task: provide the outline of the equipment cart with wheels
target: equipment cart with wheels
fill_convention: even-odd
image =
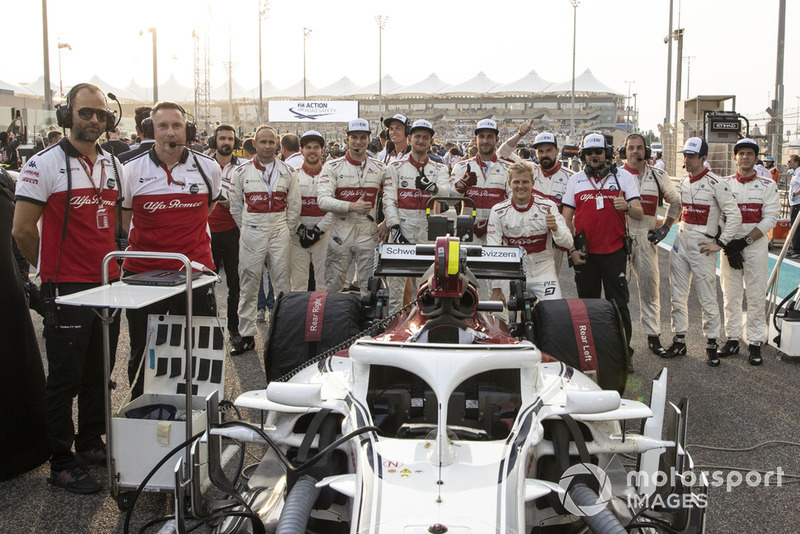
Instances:
[[[216,389],[222,397],[224,387],[225,323],[214,317],[192,317],[192,290],[218,281],[217,275],[204,275],[196,279],[186,276],[186,282],[175,286],[153,286],[133,285],[120,281],[108,284],[108,263],[119,257],[133,257],[180,260],[188,273],[192,271],[190,260],[184,255],[176,253],[134,252],[110,252],[102,261],[102,286],[57,298],[56,304],[97,308],[103,320],[103,341],[105,381],[107,461],[109,490],[122,510],[129,505],[128,491],[135,490],[161,458],[175,447],[206,427],[205,397]],[[115,319],[109,310],[138,309],[183,293],[186,297],[186,316],[150,315],[148,322],[148,336],[142,371],[145,375],[145,394],[122,407],[117,414],[112,414],[109,324]],[[172,467],[180,458],[189,458],[191,443],[187,443],[184,449],[158,470],[145,487],[144,491],[173,491],[175,477]],[[138,419],[126,417],[131,411],[151,404],[162,404],[185,412],[185,420]]]

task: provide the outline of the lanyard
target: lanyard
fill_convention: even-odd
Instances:
[[[101,164],[100,162],[101,174],[99,189],[95,184],[92,175],[92,169],[90,169],[84,161],[82,157],[78,157],[78,161],[82,167],[86,174],[96,194],[96,199],[99,210],[104,208],[102,204],[102,195],[104,186],[105,178],[105,171],[101,161]]]
[[[272,195],[275,182],[277,178],[275,170],[276,170],[276,165],[274,160],[272,166],[268,172],[266,166],[263,167],[262,178],[265,182],[269,192],[270,196]]]

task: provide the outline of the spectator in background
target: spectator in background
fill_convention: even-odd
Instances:
[[[303,157],[300,151],[300,144],[298,136],[292,133],[287,133],[280,137],[281,153],[281,158],[284,162],[295,170],[299,169],[303,163]]]
[[[657,170],[665,171],[666,164],[662,158],[662,153],[660,152],[655,152],[655,158],[656,160],[654,166]]]
[[[100,146],[105,150],[110,152],[115,155],[121,154],[130,150],[129,145],[120,140],[120,132],[118,127],[107,133],[108,140]]]
[[[256,154],[253,138],[249,138],[244,140],[242,147],[242,154],[243,158],[249,160],[254,158]]]
[[[764,166],[770,173],[771,178],[777,183],[779,176],[779,171],[775,165],[773,156],[766,156],[763,161],[764,161]]]
[[[18,170],[20,161],[18,150],[20,143],[20,139],[15,138],[14,133],[4,132],[0,132],[0,164],[11,170]]]
[[[16,110],[14,118],[8,127],[7,132],[12,134],[18,138],[23,138],[25,133],[25,125],[22,119],[20,110]]]
[[[794,154],[789,159],[787,163],[791,176],[789,187],[789,196],[791,207],[791,221],[794,222],[800,209],[800,155]],[[792,253],[789,257],[793,259],[800,259],[800,231],[795,233],[792,242]]]
[[[123,163],[131,159],[137,155],[150,150],[155,144],[153,133],[152,119],[150,117],[152,108],[148,106],[143,106],[135,109],[135,120],[137,133],[142,137],[142,141],[137,145],[132,145],[129,150],[120,155],[118,159]]]
[[[63,136],[62,132],[54,130],[47,133],[47,146],[51,146],[56,144],[60,141]]]

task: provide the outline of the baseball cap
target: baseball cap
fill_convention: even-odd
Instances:
[[[532,146],[535,148],[542,144],[553,144],[557,148],[558,148],[555,136],[549,132],[542,132],[536,136],[535,140]]]
[[[429,121],[420,119],[415,121],[410,129],[410,133],[412,133],[416,130],[425,130],[429,132],[433,137],[434,133],[434,129]]]
[[[743,138],[736,143],[734,147],[734,155],[736,155],[740,149],[745,148],[749,148],[753,149],[755,154],[758,155],[760,149],[757,143],[753,140],[749,138]]]
[[[775,161],[773,157],[771,156],[766,156],[764,159],[765,162],[773,162]]]
[[[592,133],[585,136],[583,140],[583,149],[594,148],[607,148],[606,141],[605,137],[601,134],[596,133]]]
[[[322,134],[318,132],[313,130],[309,130],[302,134],[300,141],[300,146],[303,147],[310,141],[318,141],[320,145],[324,147],[325,143],[325,140]]]
[[[702,156],[708,154],[708,144],[702,139],[698,137],[692,137],[686,141],[685,145],[683,150],[677,152],[679,153],[690,154],[698,154]]]
[[[348,123],[347,133],[358,132],[371,132],[369,124],[366,120],[358,118],[350,121]]]
[[[401,123],[408,128],[409,120],[405,115],[400,114],[396,114],[389,118],[385,119],[383,123],[387,129],[393,121],[397,121]]]
[[[477,124],[474,132],[476,136],[480,130],[491,130],[498,134],[499,134],[499,130],[497,124],[494,120],[488,119],[483,119],[477,123]]]

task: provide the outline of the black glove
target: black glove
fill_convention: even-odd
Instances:
[[[432,194],[435,194],[437,189],[435,182],[432,182],[430,179],[423,175],[416,176],[416,189],[426,191]]]
[[[312,235],[312,230],[310,230],[301,224],[297,229],[296,232],[299,237],[300,244],[302,248],[308,248],[315,242],[311,240]]]
[[[735,252],[729,252],[726,247],[725,252],[730,267],[736,270],[743,270],[744,264],[744,259],[741,251]]]
[[[653,229],[648,232],[648,239],[651,243],[656,244],[660,242],[666,237],[670,230],[670,228],[665,225],[663,225],[654,229]]]
[[[399,225],[393,225],[390,230],[390,242],[397,244],[405,244],[410,242],[403,236]]]
[[[724,248],[726,254],[730,256],[731,254],[740,253],[747,245],[747,244],[744,238],[738,238],[730,241]]]
[[[318,226],[315,225],[313,229],[308,229],[306,233],[307,238],[311,241],[311,245],[316,244],[321,238],[324,232],[321,231]]]

